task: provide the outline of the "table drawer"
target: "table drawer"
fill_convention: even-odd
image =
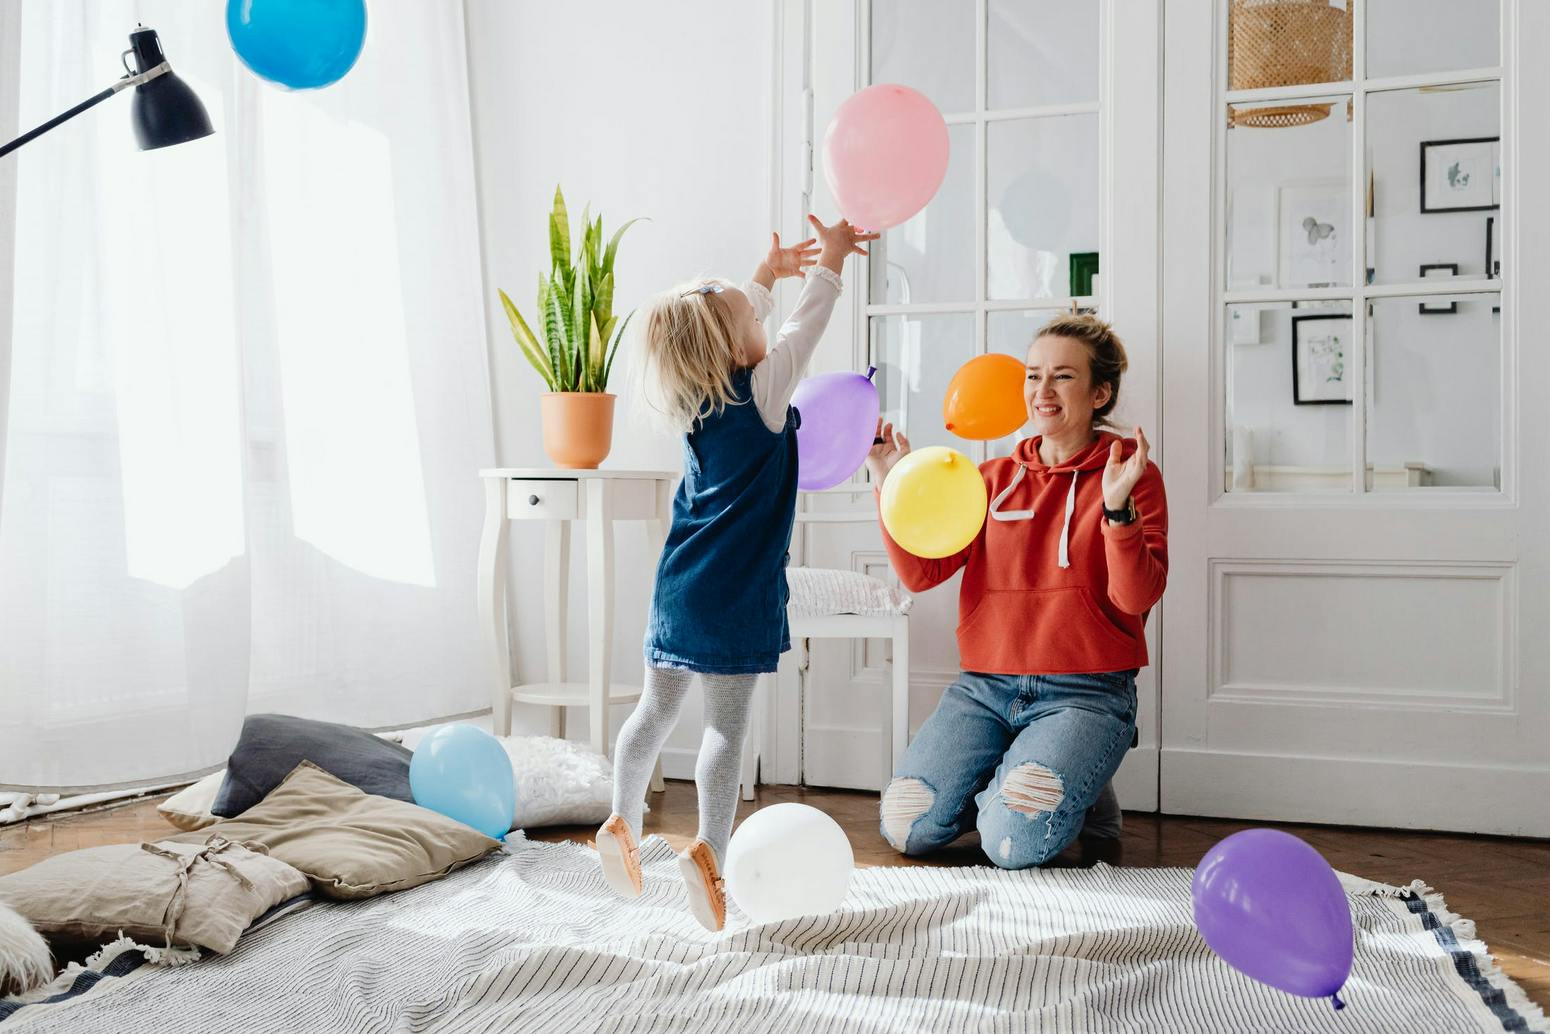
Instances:
[[[579,482],[574,480],[534,480],[508,480],[507,512],[511,520],[569,520],[578,517]]]

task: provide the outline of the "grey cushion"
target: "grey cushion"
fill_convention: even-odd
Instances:
[[[354,727],[281,715],[250,715],[245,721],[239,741],[229,760],[226,776],[210,810],[215,816],[236,817],[259,802],[284,781],[300,762],[307,761],[369,794],[413,803],[409,779],[411,750]]]

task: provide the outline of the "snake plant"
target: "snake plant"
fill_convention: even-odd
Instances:
[[[592,222],[588,207],[581,218],[581,239],[572,262],[572,240],[568,214],[561,189],[557,186],[549,219],[550,272],[540,275],[535,313],[541,333],[535,333],[506,292],[498,291],[518,347],[552,392],[605,392],[616,353],[633,311],[621,321],[613,314],[614,264],[619,241],[634,219],[619,228],[604,247],[602,216]]]

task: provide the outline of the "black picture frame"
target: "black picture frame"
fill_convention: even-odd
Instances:
[[[1353,316],[1349,313],[1320,313],[1291,317],[1292,365],[1293,400],[1295,405],[1353,405],[1353,398],[1304,398],[1302,380],[1300,372],[1300,362],[1305,326],[1315,321],[1343,320],[1354,325]],[[1351,386],[1344,380],[1345,372],[1342,368],[1342,383],[1348,392]]]
[[[1434,148],[1474,144],[1499,144],[1500,136],[1465,138],[1425,141],[1420,142],[1419,180],[1420,212],[1426,214],[1472,211],[1486,211],[1498,209],[1501,205],[1493,200],[1490,204],[1477,205],[1443,206],[1429,204],[1427,185],[1428,150]],[[1493,162],[1492,175],[1494,188],[1494,164]]]
[[[1071,293],[1073,297],[1090,297],[1092,293],[1092,278],[1100,272],[1098,251],[1097,252],[1071,253],[1069,257],[1069,269]]]
[[[1499,279],[1501,275],[1500,261],[1495,255],[1495,249],[1497,244],[1494,233],[1494,216],[1487,216],[1485,227],[1485,257],[1484,270],[1486,278]]]
[[[1425,315],[1453,314],[1458,312],[1456,300],[1444,306],[1435,303],[1421,302],[1418,306],[1418,314]],[[1455,263],[1431,263],[1420,265],[1419,270],[1419,278],[1425,280],[1428,271],[1441,269],[1448,270],[1453,278],[1459,275],[1459,265]]]

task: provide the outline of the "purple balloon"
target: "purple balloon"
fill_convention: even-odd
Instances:
[[[805,491],[821,490],[844,482],[861,466],[872,446],[879,412],[879,401],[876,387],[870,379],[875,367],[866,376],[848,372],[816,375],[801,382],[793,394],[790,403],[798,409],[802,420],[797,435],[799,464],[798,487]]]
[[[1201,935],[1220,958],[1250,977],[1298,996],[1332,998],[1337,1009],[1345,1007],[1336,994],[1350,975],[1354,949],[1352,919],[1346,895],[1331,867],[1317,850],[1295,836],[1272,829],[1251,829],[1228,836],[1208,851],[1195,872],[1191,887],[1195,920]]]

